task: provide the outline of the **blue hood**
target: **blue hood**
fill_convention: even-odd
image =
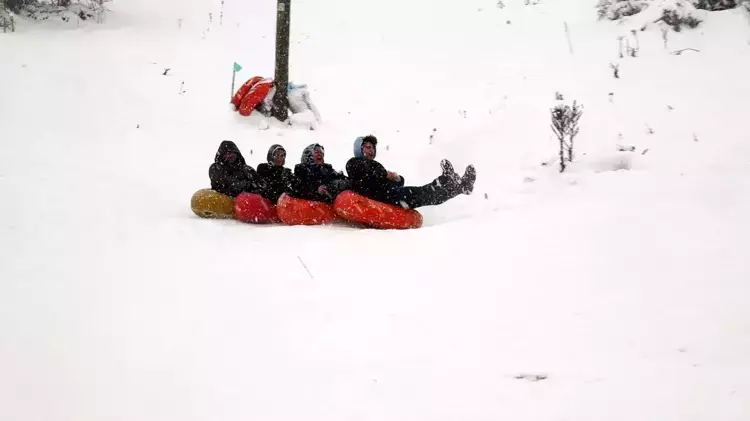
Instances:
[[[359,136],[355,141],[353,147],[353,152],[355,157],[359,158],[363,158],[362,148],[364,141],[365,143],[365,138],[370,138],[367,143],[371,143],[375,149],[377,155],[377,139],[373,136]]]
[[[359,158],[363,158],[362,147],[363,141],[363,137],[357,137],[354,143],[353,152],[355,157]]]

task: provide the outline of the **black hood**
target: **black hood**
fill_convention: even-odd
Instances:
[[[278,144],[273,144],[269,149],[267,155],[267,161],[269,165],[273,165],[273,156],[276,151],[281,150],[286,151],[282,146]]]
[[[316,147],[320,148],[323,152],[325,151],[322,145],[316,143],[308,146],[304,149],[301,158],[301,164],[311,164],[315,163],[313,159],[313,154]]]
[[[240,166],[245,166],[246,164],[245,160],[236,144],[231,141],[226,140],[222,141],[215,156],[215,163],[217,164],[230,166],[233,165]],[[223,155],[228,152],[232,152],[237,155],[237,159],[235,163],[231,164],[223,160]]]

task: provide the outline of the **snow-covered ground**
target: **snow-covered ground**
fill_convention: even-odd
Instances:
[[[743,11],[710,12],[699,29],[670,34],[666,49],[658,26],[632,35],[643,23],[637,16],[621,24],[596,20],[595,0],[551,0],[527,6],[520,0],[445,1],[294,0],[291,75],[295,82],[309,84],[324,122],[316,131],[263,126],[261,116],[240,117],[229,108],[232,62],[242,63],[237,85],[252,75],[273,75],[275,1],[226,0],[222,26],[220,1],[116,0],[102,25],[91,22],[17,22],[17,33],[0,34],[0,417],[12,421],[135,420],[657,420],[750,420],[750,169],[746,100],[750,95],[750,26]],[[235,140],[252,165],[262,162],[271,143],[284,144],[292,167],[306,144],[323,143],[328,161],[342,170],[357,136],[372,133],[380,137],[379,160],[417,185],[438,175],[440,158],[450,158],[459,169],[472,162],[479,170],[475,193],[423,211],[425,228],[403,232],[330,227],[257,226],[196,218],[188,207],[192,193],[208,186],[208,167],[221,140]],[[556,92],[585,106],[574,164],[561,176],[555,165],[556,143],[548,124]],[[617,37],[623,35],[640,46],[638,57],[619,58]],[[609,63],[620,65],[620,79],[614,79]],[[572,55],[564,33],[568,24]]]

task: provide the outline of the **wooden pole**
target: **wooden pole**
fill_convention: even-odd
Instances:
[[[277,0],[276,44],[275,71],[275,78],[276,92],[273,99],[273,103],[272,116],[281,121],[286,121],[288,117],[288,103],[287,92],[289,72],[290,19],[290,14],[291,0]]]

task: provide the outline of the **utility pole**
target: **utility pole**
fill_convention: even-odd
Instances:
[[[288,103],[287,92],[289,73],[290,20],[290,14],[291,0],[277,0],[276,44],[275,71],[275,77],[276,91],[273,100],[273,104],[272,115],[280,121],[286,121],[288,117]]]

